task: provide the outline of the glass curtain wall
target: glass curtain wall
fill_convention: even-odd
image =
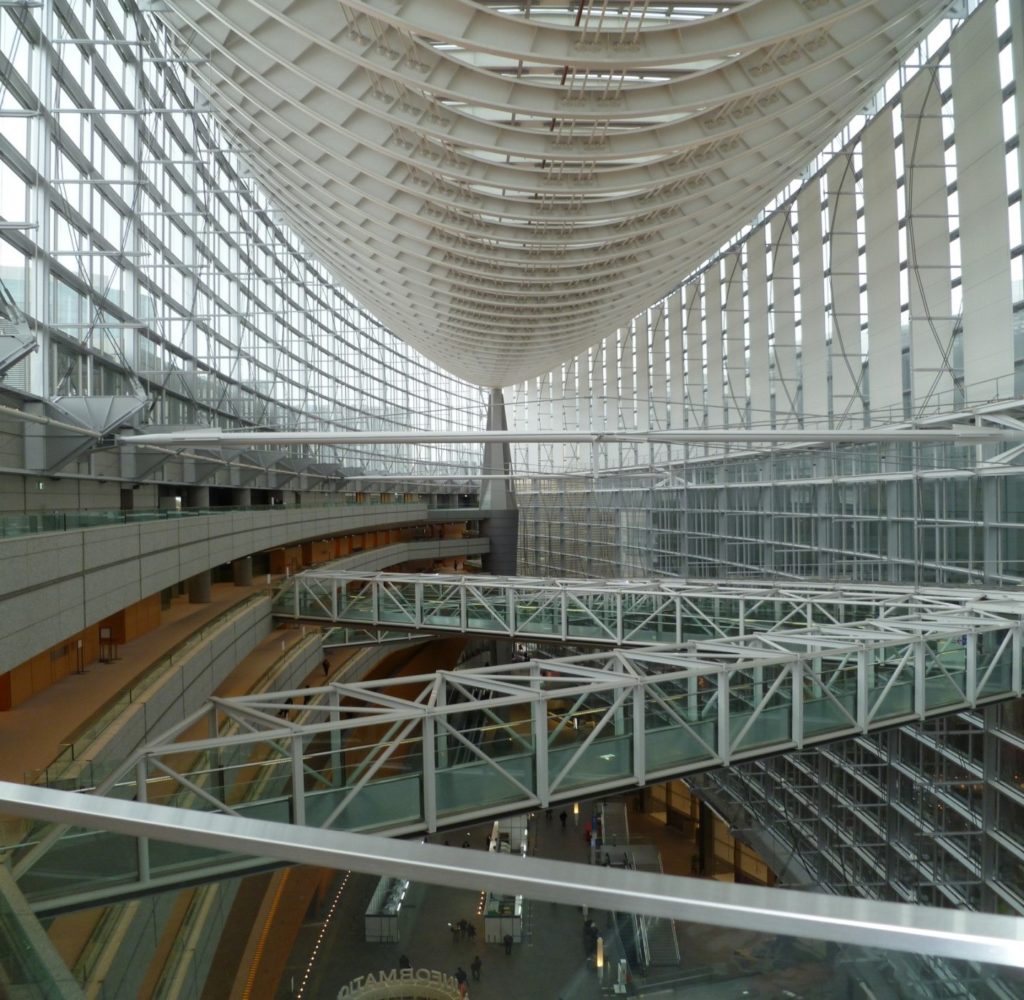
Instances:
[[[512,389],[512,423],[525,430],[800,429],[853,430],[897,425],[940,426],[951,421],[1020,427],[1024,337],[1024,282],[1020,126],[1024,113],[1024,14],[1010,0],[985,0],[964,20],[946,20],[858,118],[731,245],[618,333],[550,374]],[[531,444],[517,448],[524,570],[541,574],[831,577],[921,583],[1015,583],[1024,578],[1021,459],[1013,447],[942,445],[773,446],[608,444],[597,449]]]
[[[203,67],[175,54],[159,23],[130,0],[45,0],[40,4],[3,4],[0,17],[0,278],[38,331],[40,350],[5,375],[3,387],[40,396],[149,394],[149,423],[283,429],[456,430],[482,427],[485,409],[481,392],[426,361],[365,312],[309,253],[250,177],[231,141],[207,114],[199,88]],[[324,460],[389,472],[478,471],[479,447],[470,444],[427,449],[404,445],[322,456]]]
[[[547,377],[516,387],[512,409],[515,425],[526,428],[852,428],[964,421],[1020,428],[1024,292],[1020,125],[1024,115],[1024,12],[1009,0],[985,0],[962,22],[952,21],[891,81],[872,108],[740,237],[632,324]],[[1024,471],[1015,445],[682,446],[609,444],[596,451],[519,447],[520,570],[537,575],[612,577],[767,577],[1018,586],[1024,579]],[[786,877],[846,893],[1024,914],[1024,722],[1019,705],[1009,704],[712,772],[696,783],[701,794]],[[965,995],[959,971],[942,988],[926,995]],[[623,385],[649,388],[623,396]]]

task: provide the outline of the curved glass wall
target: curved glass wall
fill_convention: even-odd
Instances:
[[[363,310],[310,253],[273,208],[208,112],[187,68],[202,76],[202,68],[174,55],[160,23],[129,0],[50,0],[40,5],[3,5],[0,17],[0,278],[36,328],[40,350],[8,370],[0,386],[38,396],[147,394],[149,424],[285,429],[454,430],[482,427],[484,407],[481,391],[428,363]],[[478,445],[453,445],[446,448],[401,446],[323,455],[323,460],[387,471],[478,471]]]

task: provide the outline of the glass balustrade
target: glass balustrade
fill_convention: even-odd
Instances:
[[[650,676],[633,678],[609,673],[609,685],[589,690],[586,682],[548,675],[524,689],[523,699],[490,707],[485,701],[440,704],[433,718],[432,765],[424,771],[422,703],[406,715],[397,709],[341,730],[320,730],[314,715],[307,730],[254,733],[190,753],[163,753],[160,766],[148,764],[145,801],[203,811],[221,809],[220,803],[243,816],[362,832],[405,833],[534,806],[544,797],[554,802],[716,766],[724,757],[745,758],[856,732],[859,718],[878,728],[917,714],[949,711],[967,703],[968,649],[953,636],[860,649],[812,650],[782,660],[656,675],[657,662],[649,661]],[[20,880],[24,892],[33,902],[138,882],[142,856],[151,877],[198,878],[213,867],[244,862],[219,853],[185,847],[141,848],[132,838],[71,828],[58,838]],[[1007,629],[980,634],[975,655],[979,689],[992,698],[1011,694],[1014,648]],[[12,850],[16,867],[52,828],[37,823]],[[138,798],[133,767],[106,793],[118,798]],[[537,740],[544,740],[544,760],[538,761]]]
[[[392,500],[383,501],[372,495],[358,500],[353,497],[322,504],[307,501],[300,505],[288,504],[201,507],[176,509],[154,508],[127,511],[115,510],[93,510],[53,511],[19,514],[5,514],[0,517],[0,540],[34,534],[147,523],[154,521],[172,521],[204,516],[240,513],[318,510],[324,512],[347,511],[357,507],[374,506],[387,506],[421,502],[419,497],[409,501],[397,494]],[[465,508],[466,519],[472,519],[477,508]]]

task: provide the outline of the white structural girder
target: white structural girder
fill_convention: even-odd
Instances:
[[[512,4],[455,0],[305,0],[286,4],[276,0],[169,0],[157,13],[203,62],[196,76],[260,180],[303,238],[392,330],[444,367],[482,385],[500,386],[543,373],[626,323],[714,251],[813,157],[846,119],[863,107],[908,52],[924,38],[949,5],[931,0],[759,0],[707,6],[583,0],[575,10],[543,2]]]

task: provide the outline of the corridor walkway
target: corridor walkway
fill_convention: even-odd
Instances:
[[[118,659],[109,663],[90,663],[83,674],[71,674],[12,710],[0,713],[0,780],[31,783],[35,775],[57,757],[76,729],[145,673],[153,663],[208,622],[253,594],[266,589],[264,584],[242,587],[223,582],[212,586],[212,600],[207,604],[190,604],[184,596],[175,598],[169,608],[163,610],[159,627],[118,648]]]

